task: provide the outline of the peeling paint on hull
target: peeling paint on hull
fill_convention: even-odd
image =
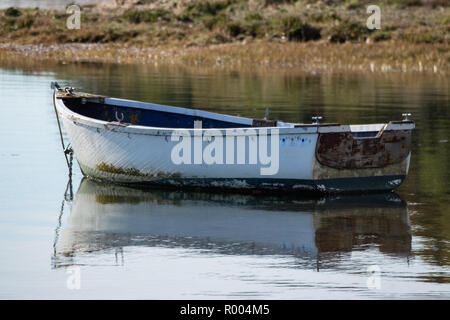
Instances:
[[[79,164],[85,176],[98,180],[113,181],[116,183],[155,186],[189,187],[198,188],[242,189],[252,190],[255,189],[268,190],[282,192],[303,192],[336,193],[342,193],[360,191],[370,192],[381,191],[389,191],[399,186],[405,179],[407,175],[395,175],[363,177],[324,179],[311,180],[285,179],[249,178],[245,179],[233,178],[164,178],[132,179],[128,176],[101,172],[95,169],[91,169]]]
[[[373,137],[354,137],[351,132],[337,132],[320,134],[317,144],[316,153],[317,160],[322,164],[329,167],[340,169],[352,169],[381,168],[401,162],[407,157],[410,150],[411,140],[411,130],[400,130],[384,132],[381,129],[377,136]]]

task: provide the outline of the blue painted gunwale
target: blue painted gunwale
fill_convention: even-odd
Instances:
[[[203,111],[197,112],[185,112],[189,109],[145,103],[123,100],[109,99],[103,103],[99,103],[87,101],[82,105],[81,99],[67,98],[62,100],[66,106],[74,112],[87,117],[108,122],[117,121],[116,114],[121,118],[121,122],[140,126],[172,128],[194,128],[194,121],[202,121],[202,128],[206,129],[211,128],[223,129],[230,128],[243,128],[252,127],[253,119],[244,118],[218,114]]]

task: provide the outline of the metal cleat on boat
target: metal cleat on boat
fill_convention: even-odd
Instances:
[[[402,121],[410,121],[409,117],[411,116],[411,113],[403,113],[402,116],[403,117]]]
[[[61,88],[57,82],[56,81],[52,81],[51,84],[51,89],[54,89],[52,90],[57,89],[59,92],[61,89]]]
[[[323,117],[319,116],[314,116],[313,118],[312,116],[313,124],[320,124],[320,121],[324,120],[323,119]]]

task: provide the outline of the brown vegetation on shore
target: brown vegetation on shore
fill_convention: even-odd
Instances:
[[[251,0],[202,0],[180,1],[133,0],[123,1],[123,5],[87,5],[82,7],[81,30],[68,30],[65,23],[68,16],[65,11],[9,8],[0,12],[0,59],[4,61],[26,57],[30,59],[51,59],[58,62],[173,63],[205,64],[219,66],[234,66],[253,65],[302,68],[307,71],[429,71],[437,73],[447,73],[450,60],[450,8],[445,1],[433,0],[411,0],[407,1],[385,0],[379,1],[382,9],[382,30],[368,30],[365,25],[367,17],[366,8],[370,1]]]

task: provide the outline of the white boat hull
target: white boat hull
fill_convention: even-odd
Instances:
[[[363,131],[365,126],[317,126],[307,125],[296,127],[283,126],[268,128],[245,128],[246,131],[230,128],[220,129],[184,129],[192,138],[199,137],[201,161],[196,161],[196,141],[192,142],[189,147],[191,154],[188,163],[175,163],[173,152],[182,139],[177,140],[172,137],[179,134],[180,129],[163,128],[124,124],[113,121],[108,122],[87,117],[73,112],[55,94],[55,104],[69,137],[78,162],[84,175],[97,179],[121,183],[179,185],[198,187],[265,188],[280,190],[307,190],[329,192],[350,191],[391,190],[400,185],[406,177],[409,165],[410,154],[399,162],[380,167],[352,169],[330,167],[319,162],[316,152],[319,135],[328,132]],[[217,135],[218,131],[223,137],[221,154],[211,163],[206,163],[205,154],[213,140],[207,137]],[[264,138],[267,144],[267,150],[279,152],[277,159],[272,158],[270,163],[263,163],[260,149],[257,159],[252,161],[250,153],[261,146],[259,144]],[[415,124],[389,123],[383,127],[385,132],[391,130],[411,130]],[[237,143],[239,137],[245,139],[245,149]],[[374,125],[378,131],[383,125]],[[234,142],[228,144],[228,138]]]

